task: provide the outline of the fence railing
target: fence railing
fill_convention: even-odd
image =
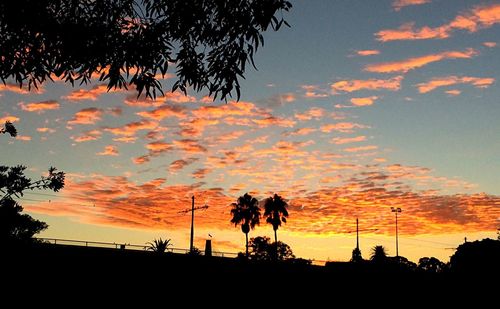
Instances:
[[[132,250],[147,251],[150,245],[146,244],[142,245],[128,243],[102,242],[82,240],[65,239],[55,238],[47,238],[37,237],[38,240],[48,243],[56,245],[63,245],[82,246],[86,247],[107,248],[117,249],[124,250]],[[212,256],[234,258],[239,254],[232,252],[212,251]],[[166,249],[166,253],[167,252],[183,254],[187,254],[191,251],[189,249],[181,248],[170,247]],[[200,251],[200,255],[205,255],[204,251]]]

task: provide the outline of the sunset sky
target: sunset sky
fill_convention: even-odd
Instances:
[[[171,239],[176,248],[189,248],[190,215],[178,212],[190,208],[193,193],[196,206],[208,205],[209,209],[195,212],[195,245],[203,250],[205,240],[211,233],[214,250],[232,252],[244,251],[244,234],[230,223],[230,204],[247,191],[260,200],[277,193],[289,201],[289,221],[278,230],[278,238],[290,245],[298,257],[322,260],[349,260],[355,244],[355,220],[359,217],[361,254],[367,259],[374,245],[382,244],[395,256],[395,219],[390,207],[403,208],[399,218],[399,254],[417,262],[421,256],[434,256],[446,262],[466,236],[469,240],[495,237],[500,223],[500,2],[465,0],[304,0],[292,2],[294,9],[285,17],[292,27],[265,34],[265,44],[254,58],[259,71],[247,68],[240,102],[214,102],[203,93],[168,93],[154,101],[138,98],[133,90],[106,91],[106,86],[95,79],[91,85],[75,86],[56,81],[30,92],[13,84],[0,85],[0,121],[13,120],[20,134],[16,139],[0,135],[1,165],[23,164],[29,167],[29,176],[38,177],[52,165],[67,173],[66,186],[59,194],[47,191],[29,192],[19,201],[31,215],[48,223],[50,227],[39,236],[47,237],[142,244],[159,237]],[[264,221],[249,236],[273,235],[272,227]],[[173,77],[162,80],[165,89],[171,89]]]

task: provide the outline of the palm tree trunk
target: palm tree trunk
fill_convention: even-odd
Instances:
[[[275,243],[275,259],[277,262],[278,258],[278,248],[277,233],[277,229],[274,229]]]
[[[246,254],[247,260],[249,256],[248,243],[248,233],[245,233],[246,237]]]

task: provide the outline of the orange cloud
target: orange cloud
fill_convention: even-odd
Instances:
[[[378,97],[376,96],[370,96],[370,97],[352,98],[350,100],[351,103],[356,106],[368,106],[373,104],[376,99],[377,101]]]
[[[20,118],[16,116],[8,115],[6,116],[0,117],[0,125],[4,125],[2,124],[8,121],[12,123],[13,123],[20,120]]]
[[[300,121],[304,121],[313,119],[318,119],[324,116],[325,112],[325,110],[321,108],[315,107],[312,108],[308,110],[303,113],[296,113],[294,117]]]
[[[190,139],[183,139],[181,140],[175,140],[174,139],[173,144],[178,147],[185,152],[190,153],[203,153],[207,151],[207,149],[203,146],[198,143],[198,140]]]
[[[366,151],[374,150],[378,149],[378,147],[374,145],[369,145],[367,146],[362,146],[356,147],[344,148],[343,151],[347,152],[351,152],[351,153],[355,152],[359,152]]]
[[[118,156],[119,154],[119,153],[116,146],[110,145],[104,147],[106,148],[101,152],[96,153],[97,155],[104,156]]]
[[[358,136],[356,137],[348,138],[344,138],[336,137],[331,140],[332,143],[335,144],[339,145],[344,144],[358,142],[366,141],[367,140],[366,136]]]
[[[143,156],[137,157],[132,159],[133,163],[139,165],[146,163],[150,161],[150,157],[149,155],[145,155]]]
[[[152,142],[147,144],[146,147],[146,149],[148,149],[150,153],[150,155],[158,155],[162,153],[166,152],[172,149],[173,147],[173,145],[165,142],[157,141],[156,142]]]
[[[198,137],[202,135],[205,129],[205,127],[210,126],[214,126],[220,123],[218,119],[196,118],[192,119],[192,120],[180,123],[181,131],[178,133],[182,136],[187,137]]]
[[[175,117],[181,119],[187,118],[185,113],[184,108],[183,108],[179,106],[173,106],[165,105],[151,111],[144,111],[136,113],[136,114],[145,118],[153,119],[159,121],[165,118],[171,117]]]
[[[143,107],[160,106],[167,102],[180,103],[185,103],[196,102],[196,98],[192,96],[186,95],[181,92],[178,91],[174,92],[166,92],[163,96],[159,96],[154,100],[147,98],[144,94],[138,97],[134,94],[129,95],[125,98],[124,103],[130,106],[137,107]]]
[[[78,142],[77,143],[90,141],[100,139],[102,135],[102,132],[98,130],[89,130],[91,131],[86,131],[81,134],[82,135],[76,136],[71,136],[70,138],[76,142]]]
[[[329,133],[333,131],[336,131],[346,133],[350,133],[354,132],[355,129],[359,129],[368,128],[368,126],[356,123],[348,122],[338,122],[340,123],[330,124],[324,125],[320,127],[321,132]]]
[[[497,46],[497,43],[495,42],[484,42],[483,45],[490,48],[493,48]]]
[[[49,100],[49,101],[36,102],[25,104],[23,102],[19,103],[19,105],[23,111],[32,112],[42,113],[46,111],[47,110],[55,110],[59,109],[60,106],[58,102],[53,100]]]
[[[261,119],[253,119],[251,120],[261,128],[263,128],[271,126],[290,127],[294,127],[296,123],[295,121],[289,119],[272,116],[268,116],[268,117]]]
[[[453,90],[449,90],[445,91],[445,93],[451,96],[456,96],[461,94],[461,91],[456,89],[451,89]]]
[[[450,51],[418,57],[407,59],[400,61],[372,64],[365,66],[364,70],[369,72],[384,73],[393,73],[391,72],[405,73],[411,70],[425,66],[431,63],[436,62],[447,59],[467,59],[477,55],[479,53],[473,49],[468,49],[465,51]]]
[[[129,123],[121,127],[110,128],[106,128],[103,130],[110,132],[115,135],[127,136],[131,136],[135,135],[136,132],[142,130],[150,130],[155,129],[158,125],[158,123],[153,121],[147,120],[141,120],[141,121]]]
[[[494,4],[492,5],[477,6],[461,15],[457,15],[454,20],[446,24],[433,28],[426,26],[419,29],[415,28],[413,23],[405,24],[397,29],[387,29],[379,31],[375,35],[379,41],[385,42],[397,40],[411,40],[434,39],[442,39],[450,37],[452,32],[455,30],[466,30],[470,32],[475,32],[481,29],[489,28],[496,24],[500,23],[500,4]]]
[[[87,100],[95,101],[103,94],[107,93],[108,89],[107,85],[103,84],[99,85],[97,85],[89,89],[80,89],[73,91],[69,94],[66,96],[61,97],[65,99],[72,101],[76,101]],[[111,89],[110,92],[120,91],[121,90],[117,90]]]
[[[445,77],[440,77],[432,79],[428,82],[417,84],[418,90],[421,93],[427,93],[436,89],[436,88],[459,84],[470,84],[477,88],[487,88],[495,82],[495,78],[488,78],[470,77],[466,76],[462,77],[452,76],[447,76]]]
[[[210,169],[202,168],[200,169],[198,169],[192,173],[192,176],[197,179],[203,179],[207,174],[211,172],[211,170]]]
[[[31,141],[32,137],[31,139],[31,136],[22,135],[18,134],[15,138],[16,140],[25,141]]]
[[[359,50],[355,53],[359,56],[369,56],[381,54],[379,50]]]
[[[390,210],[390,206],[401,207],[403,211],[400,217],[400,235],[459,233],[497,230],[500,213],[500,197],[483,193],[469,194],[441,194],[435,190],[413,190],[411,187],[394,183],[393,174],[374,169],[378,166],[363,166],[360,172],[348,178],[331,175],[324,175],[318,179],[319,187],[314,190],[300,190],[300,186],[296,186],[290,191],[284,191],[283,195],[289,202],[290,221],[285,228],[294,233],[329,235],[355,230],[355,218],[359,217],[361,225],[378,229],[377,235],[394,235],[394,217]],[[229,195],[223,188],[203,188],[201,182],[190,185],[169,185],[164,178],[157,178],[145,183],[139,184],[123,176],[106,176],[95,174],[88,177],[68,177],[65,189],[61,193],[61,198],[50,202],[26,203],[25,208],[31,212],[62,216],[71,216],[83,222],[128,228],[157,229],[186,230],[190,222],[190,216],[179,216],[178,212],[190,205],[190,197],[194,195],[203,199],[210,207],[199,216],[196,223],[199,228],[227,230],[235,228],[229,223],[228,206],[238,197]],[[248,191],[259,197],[268,196],[251,189],[252,182],[245,181],[243,186],[236,181],[229,193],[238,194],[235,190],[248,187]],[[420,168],[409,168],[401,166],[392,169],[422,175]],[[94,207],[81,207],[88,204]]]
[[[137,137],[125,136],[123,137],[113,138],[113,141],[127,143],[134,143],[137,139]]]
[[[300,128],[295,130],[284,134],[284,135],[297,136],[302,136],[307,135],[316,131],[317,131],[316,129],[312,128]]]
[[[95,108],[87,108],[81,110],[74,115],[72,119],[67,122],[68,125],[85,124],[94,124],[98,121],[101,120],[101,116],[103,112],[101,109]]]
[[[395,11],[399,11],[404,7],[409,6],[426,4],[431,2],[431,0],[394,0],[392,4],[392,6]]]
[[[321,98],[328,97],[329,95],[326,91],[319,89],[319,87],[315,85],[301,85],[302,86],[300,87],[306,91],[304,95],[304,97],[311,99]]]
[[[403,76],[398,76],[388,79],[379,79],[357,80],[345,80],[336,82],[331,85],[332,90],[335,95],[338,91],[345,92],[352,92],[360,90],[386,90],[395,91],[400,90]]]
[[[34,93],[39,94],[44,93],[44,88],[41,86],[37,87],[39,88],[32,87],[30,91],[29,89],[23,88],[16,84],[8,83],[2,84],[4,83],[0,83],[0,92],[4,92],[8,91],[9,92],[13,92],[19,94],[27,94]]]
[[[56,130],[50,128],[44,127],[39,127],[41,128],[37,128],[36,130],[41,133],[54,133]]]
[[[192,157],[190,158],[185,159],[187,160],[182,159],[176,160],[172,162],[169,166],[169,172],[173,173],[177,172],[181,170],[185,167],[199,160],[200,159]]]

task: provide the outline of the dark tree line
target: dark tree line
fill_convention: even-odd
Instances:
[[[292,7],[290,2],[283,0],[242,0],[236,1],[202,0],[108,0],[104,1],[84,0],[17,0],[0,2],[0,80],[5,81],[13,79],[20,85],[37,86],[55,77],[70,83],[87,83],[94,76],[107,83],[109,88],[133,86],[140,94],[144,91],[147,97],[155,97],[157,92],[163,93],[158,77],[166,75],[171,65],[175,63],[177,79],[173,85],[173,90],[179,89],[185,92],[187,87],[191,87],[196,91],[207,90],[214,99],[220,96],[223,100],[235,92],[238,99],[240,95],[239,79],[243,77],[248,62],[254,66],[254,54],[264,43],[263,32],[271,28],[277,32],[283,24],[288,25],[282,15]]]

